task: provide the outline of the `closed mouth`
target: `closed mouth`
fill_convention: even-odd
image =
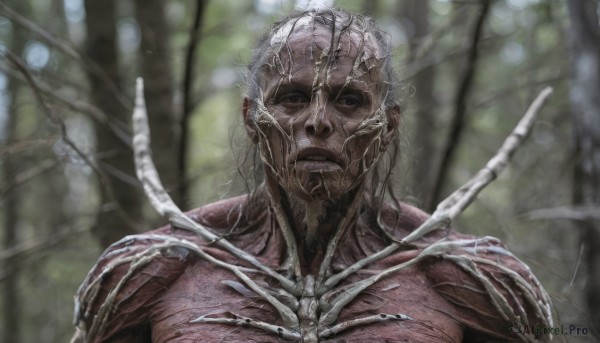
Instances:
[[[326,161],[328,160],[326,156],[307,156],[303,158],[303,160],[314,161]]]
[[[325,162],[332,162],[340,165],[340,161],[337,155],[333,152],[327,149],[312,147],[311,148],[307,148],[300,151],[297,156],[296,161],[304,161]]]

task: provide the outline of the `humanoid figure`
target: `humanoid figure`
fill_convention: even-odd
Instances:
[[[493,238],[463,235],[444,227],[416,236],[410,234],[427,220],[428,214],[397,200],[389,186],[399,146],[397,142],[400,117],[398,80],[392,67],[388,39],[370,18],[341,10],[327,9],[298,13],[277,22],[258,44],[250,63],[248,89],[242,105],[245,128],[260,157],[261,180],[249,194],[213,203],[190,212],[187,216],[200,225],[176,224],[123,239],[106,249],[78,292],[76,315],[78,330],[75,341],[90,342],[276,342],[284,340],[308,342],[482,342],[538,339],[518,331],[520,325],[551,324],[549,299],[528,268]]]

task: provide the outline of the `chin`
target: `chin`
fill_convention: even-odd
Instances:
[[[312,179],[307,182],[301,183],[299,181],[291,187],[284,187],[288,192],[293,194],[304,201],[308,202],[316,200],[334,200],[348,194],[351,190],[349,182],[345,182],[338,180],[324,180],[319,178],[317,179]]]

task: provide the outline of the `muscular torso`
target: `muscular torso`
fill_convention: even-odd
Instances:
[[[282,340],[272,334],[263,333],[259,330],[218,324],[189,324],[192,320],[200,316],[210,314],[216,317],[226,317],[232,314],[269,322],[278,325],[283,325],[278,315],[266,301],[262,300],[246,287],[231,273],[215,267],[204,261],[197,261],[188,266],[177,281],[161,296],[158,304],[151,309],[152,335],[154,342],[186,342],[191,337],[200,337],[207,342],[235,341],[242,342],[277,342]],[[339,321],[381,313],[392,314],[402,313],[414,319],[409,321],[391,321],[362,326],[342,333],[337,337],[331,338],[332,342],[461,342],[463,326],[455,320],[457,311],[434,290],[422,270],[411,268],[394,277],[378,283],[362,294],[341,313]],[[382,268],[385,264],[381,264],[374,268],[360,273],[352,277],[350,281],[356,281],[371,275],[374,270]],[[254,278],[277,288],[277,282],[273,282],[263,277]],[[397,255],[396,262],[404,259]]]
[[[222,261],[242,266],[250,266],[213,244],[208,245],[192,233],[170,228],[163,228],[145,235],[133,236],[115,245],[105,253],[87,283],[100,279],[100,292],[94,297],[79,294],[83,310],[89,311],[87,316],[80,314],[88,330],[93,323],[93,313],[97,313],[103,301],[113,294],[115,298],[103,330],[91,342],[278,342],[283,340],[277,335],[246,326],[194,322],[198,317],[205,316],[212,318],[245,318],[267,322],[274,325],[284,325],[275,309],[250,289],[232,273],[183,248],[167,249],[132,270],[132,262],[123,264],[98,279],[99,273],[117,260],[145,251],[161,242],[161,237],[175,237],[201,246],[203,251]],[[510,323],[500,317],[483,290],[482,285],[452,263],[433,258],[399,271],[369,287],[343,309],[337,323],[365,316],[399,314],[408,316],[412,320],[392,320],[357,326],[322,341],[341,342],[447,342],[506,340],[511,339],[508,330]],[[270,211],[267,209],[246,233],[228,238],[232,243],[255,256],[263,263],[275,269],[282,265],[286,255],[284,239]],[[380,250],[389,244],[382,236],[360,219],[343,238],[332,263],[333,273],[339,272],[358,260]],[[193,213],[193,218],[222,232],[227,232],[232,210],[245,198],[236,198],[204,208]],[[421,251],[417,248],[405,249],[372,264],[340,283],[336,288],[343,292],[349,284],[366,278],[379,271],[412,259]],[[426,217],[424,213],[405,205],[398,213],[384,213],[383,219],[395,223],[394,236],[402,237],[419,225]],[[254,273],[250,277],[259,284],[275,289],[280,288],[278,282],[267,276]],[[427,237],[422,243],[433,242],[446,236],[446,232],[437,232]],[[495,256],[513,268],[519,268],[519,264],[505,256]],[[312,272],[309,264],[303,266],[306,273]],[[445,239],[457,239],[458,235],[454,233]]]

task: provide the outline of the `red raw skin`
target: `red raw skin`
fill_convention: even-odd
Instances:
[[[181,249],[159,256],[129,279],[115,301],[106,330],[98,337],[90,338],[90,342],[276,342],[283,341],[274,335],[254,328],[218,324],[190,323],[195,318],[209,314],[219,317],[227,317],[231,313],[279,325],[283,324],[276,311],[271,305],[243,286],[236,289],[223,283],[228,280],[242,284],[233,274]],[[417,265],[400,271],[370,287],[342,310],[338,322],[364,316],[385,313],[407,315],[415,319],[410,321],[387,321],[353,328],[322,341],[333,342],[503,342],[515,340],[509,331],[510,322],[503,321],[490,300],[481,283],[451,262],[437,258],[429,258]],[[229,237],[232,243],[250,253],[272,268],[278,268],[285,258],[285,243],[271,208],[265,205],[254,219],[255,224],[242,235]],[[335,273],[358,260],[386,247],[390,243],[361,217],[348,231],[341,241],[332,264]],[[248,198],[243,196],[215,203],[191,212],[190,217],[220,233],[228,232],[234,223],[241,204]],[[398,212],[386,206],[382,214],[384,224],[395,227],[394,237],[403,237],[420,225],[428,217],[425,213],[404,203]],[[83,303],[82,313],[90,312],[82,319],[88,327],[109,291],[113,289],[126,272],[130,264],[125,264],[107,275],[101,282],[102,291],[92,304]],[[113,245],[101,257],[88,281],[94,279],[108,263],[152,246],[153,240],[141,239],[129,245],[126,253],[123,245]],[[361,280],[378,271],[414,258],[420,250],[401,251],[370,265],[349,277],[342,285]],[[185,239],[197,243],[209,254],[223,261],[239,265],[245,264],[214,245],[208,246],[193,234],[185,231],[165,227],[152,232]],[[490,252],[477,254],[507,267],[529,280],[528,267],[506,255]],[[449,240],[473,237],[450,231],[437,230],[427,235],[416,243],[429,244],[447,236]],[[477,265],[495,277],[493,283],[498,290],[504,289],[495,279],[514,286],[510,278],[496,267]],[[277,288],[277,281],[252,273],[253,280]],[[526,307],[530,324],[541,323],[540,319],[532,317],[533,310]],[[532,288],[539,297],[540,290],[532,283]],[[513,287],[518,299],[523,296]],[[526,304],[525,299],[519,299],[519,303]],[[311,270],[305,264],[302,269]]]

